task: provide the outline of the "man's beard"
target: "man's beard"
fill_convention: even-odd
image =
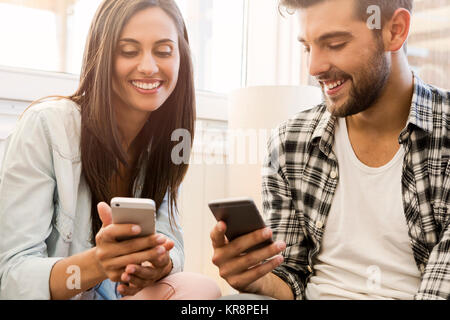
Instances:
[[[348,99],[344,104],[339,107],[336,107],[334,102],[325,94],[327,107],[334,117],[348,117],[362,112],[370,108],[380,97],[390,75],[390,65],[388,60],[384,53],[383,43],[377,42],[377,49],[373,56],[369,60],[366,68],[363,67],[357,75],[357,79],[356,79],[341,71],[337,71],[333,79],[347,79],[347,81],[352,80]],[[325,92],[324,87],[321,89]]]

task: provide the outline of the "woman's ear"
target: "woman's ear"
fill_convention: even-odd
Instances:
[[[389,22],[385,25],[383,32],[383,37],[386,51],[396,52],[401,50],[408,38],[410,29],[411,19],[411,13],[407,9],[401,8],[396,10],[393,16]]]

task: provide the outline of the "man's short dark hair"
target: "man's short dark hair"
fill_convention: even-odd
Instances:
[[[369,6],[376,5],[380,8],[382,17],[382,26],[393,17],[394,14],[397,9],[402,8],[406,9],[412,13],[413,7],[413,0],[355,0],[357,4],[356,12],[358,17],[364,21],[368,20],[369,14],[368,16],[367,10]],[[280,0],[280,4],[285,7],[294,9],[303,8],[307,8],[320,3],[327,1],[334,1],[332,0]]]
[[[355,0],[357,5],[355,9],[357,17],[363,21],[367,21],[370,15],[367,11],[370,6],[375,5],[379,7],[381,12],[381,27],[384,27],[385,23],[389,21],[393,16],[396,10],[402,8],[407,9],[411,14],[413,10],[413,0]],[[296,9],[307,8],[320,3],[327,1],[334,1],[332,0],[280,0],[280,5],[290,9]],[[381,34],[380,32],[381,30],[374,29],[375,34]],[[405,41],[404,48],[405,53],[407,53],[407,44]]]

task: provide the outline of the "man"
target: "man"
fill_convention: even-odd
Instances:
[[[225,237],[226,224],[220,221],[210,233],[214,249],[213,263],[218,266],[222,277],[236,290],[280,299],[450,299],[450,293],[450,120],[450,93],[425,84],[410,71],[404,48],[410,28],[412,0],[283,0],[282,4],[298,10],[301,30],[299,39],[308,54],[310,74],[316,78],[322,87],[326,102],[283,123],[269,142],[269,154],[263,176],[263,202],[269,228],[256,231],[230,242]],[[245,256],[241,252],[273,235],[275,243]],[[377,17],[381,22],[377,29]]]

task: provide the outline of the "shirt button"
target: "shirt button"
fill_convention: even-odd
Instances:
[[[331,171],[330,175],[331,179],[336,179],[338,175],[336,171]]]
[[[422,265],[421,263],[420,268],[421,273],[424,273],[425,269],[425,267],[423,263]]]
[[[317,221],[316,223],[316,227],[320,229],[323,227],[323,222],[321,221]]]
[[[309,265],[308,264],[307,268],[310,273],[314,272],[313,271],[311,266]]]

